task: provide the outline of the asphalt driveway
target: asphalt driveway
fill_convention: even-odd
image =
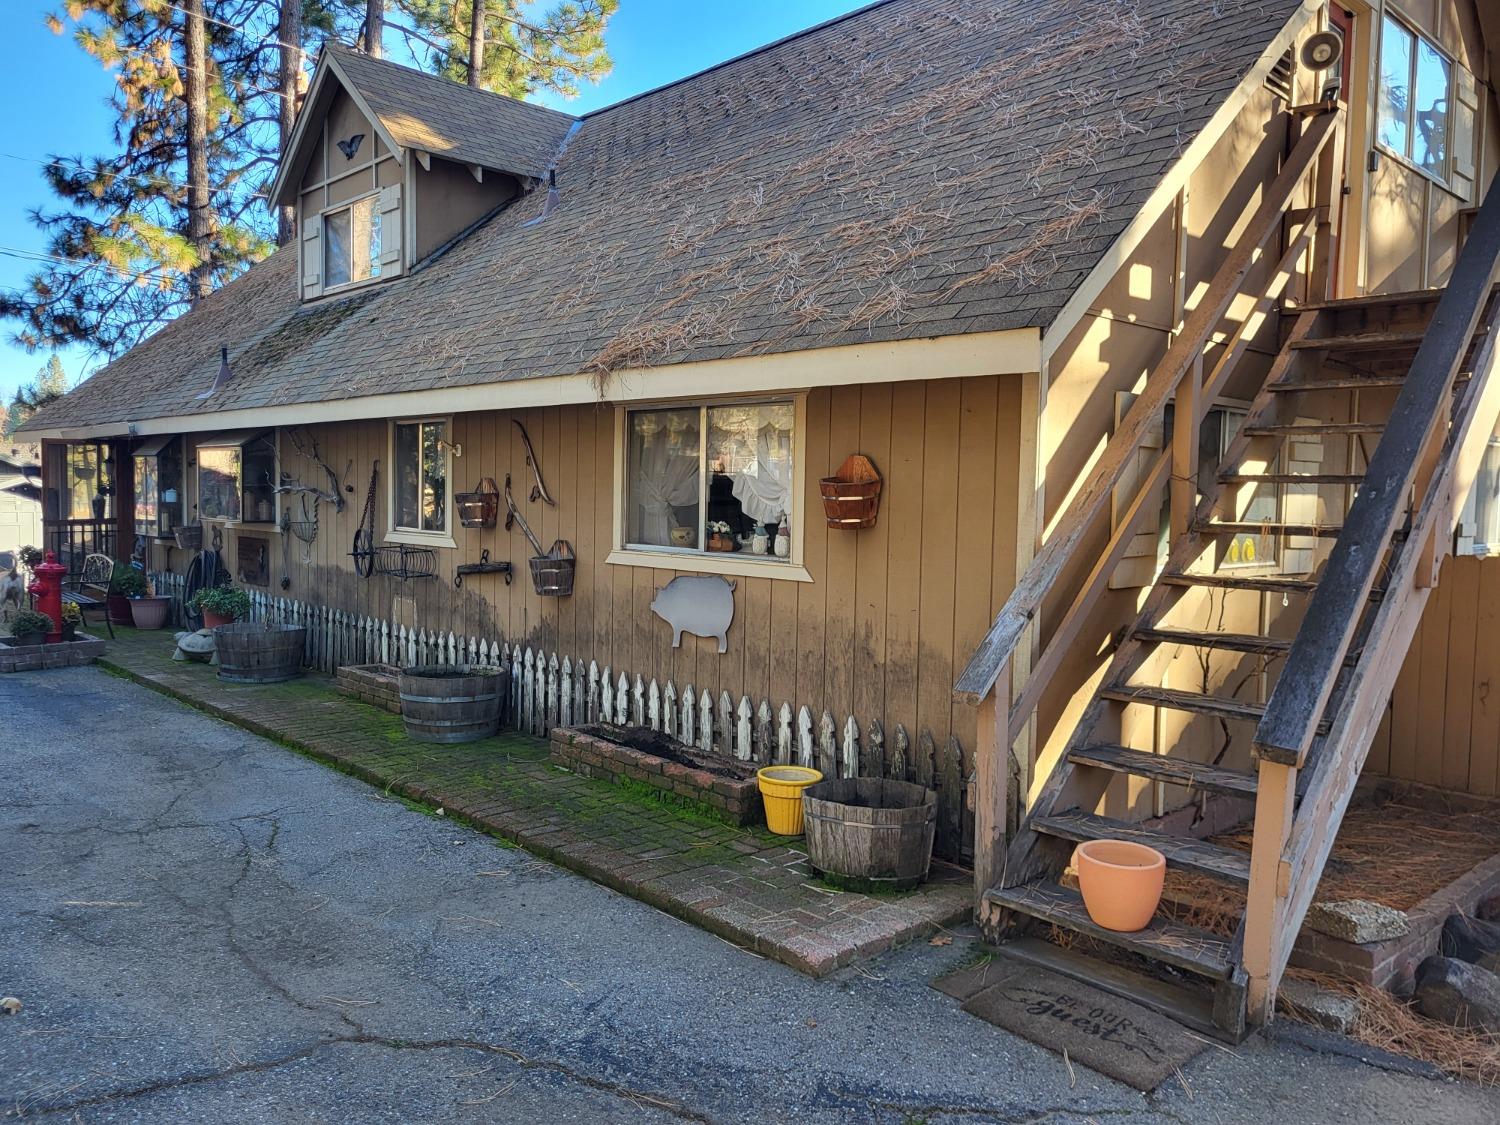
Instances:
[[[413,809],[282,748],[93,668],[0,677],[0,993],[21,997],[25,1011],[0,1021],[0,1114],[60,1120],[178,1122],[670,1121],[1109,1122],[1496,1122],[1500,1093],[1404,1075],[1266,1038],[1200,1056],[1177,1082],[1146,1098],[964,1014],[925,982],[968,957],[968,940],[902,950],[817,982],[469,830]]]

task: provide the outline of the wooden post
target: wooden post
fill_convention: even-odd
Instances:
[[[1178,387],[1174,401],[1170,486],[1170,513],[1169,520],[1171,541],[1176,542],[1188,533],[1197,504],[1197,480],[1203,368],[1201,352]]]
[[[1345,131],[1343,127],[1345,115],[1341,107],[1337,115],[1338,124],[1330,141],[1321,154],[1315,176],[1313,205],[1317,213],[1316,241],[1309,277],[1309,298],[1314,301],[1335,297],[1335,274],[1339,223],[1342,199]]]
[[[974,758],[976,779],[973,788],[973,805],[975,829],[974,858],[976,904],[981,900],[984,893],[998,884],[1003,873],[1006,848],[1006,817],[1009,781],[1008,755],[1010,750],[1007,734],[1008,698],[1002,699],[1000,693],[1008,694],[1008,661],[995,685],[979,702]]]
[[[1297,768],[1263,760],[1259,764],[1258,785],[1251,854],[1251,871],[1245,916],[1244,965],[1248,977],[1247,994],[1250,1021],[1259,1026],[1271,1018],[1279,969],[1278,943],[1284,939],[1282,932],[1285,902],[1290,889],[1284,882],[1282,856],[1293,824]]]

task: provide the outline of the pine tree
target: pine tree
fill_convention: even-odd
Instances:
[[[29,384],[23,385],[17,389],[6,412],[0,435],[9,438],[17,427],[44,406],[63,396],[68,390],[66,372],[59,357],[54,353]]]
[[[274,167],[279,139],[272,126],[280,116],[263,92],[274,92],[274,56],[223,18],[248,7],[225,0],[72,0],[48,21],[59,34],[70,27],[77,44],[114,73],[115,152],[102,156],[55,157],[44,173],[61,206],[32,212],[56,261],[35,272],[20,291],[0,295],[0,315],[20,321],[16,342],[32,348],[83,342],[108,355],[126,349],[270,250],[271,218],[257,189]]]
[[[617,9],[619,0],[566,0],[540,12],[517,0],[479,0],[480,12],[475,12],[475,0],[393,0],[394,5],[409,18],[409,24],[387,20],[388,29],[403,36],[413,51],[430,69],[451,79],[521,99],[545,89],[571,97],[577,94],[581,81],[597,82],[610,72],[612,65],[603,36],[609,19]]]

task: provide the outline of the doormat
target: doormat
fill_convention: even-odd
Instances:
[[[1037,967],[998,959],[964,969],[933,982],[933,987],[962,1001],[963,1010],[1002,1028],[1144,1092],[1150,1091],[1210,1045],[1208,1041],[1163,1015],[1080,982]]]

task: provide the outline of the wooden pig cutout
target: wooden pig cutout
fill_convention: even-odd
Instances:
[[[715,576],[679,576],[658,591],[651,605],[652,611],[670,625],[674,631],[673,648],[680,647],[683,632],[718,639],[718,653],[727,652],[727,633],[734,615],[734,582]]]

